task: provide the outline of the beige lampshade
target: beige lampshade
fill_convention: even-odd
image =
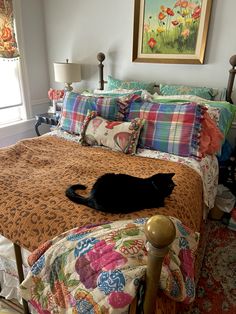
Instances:
[[[81,68],[80,64],[76,63],[71,63],[65,62],[67,63],[54,63],[54,71],[55,81],[57,82],[61,82],[65,83],[70,84],[73,82],[77,82],[81,81]]]

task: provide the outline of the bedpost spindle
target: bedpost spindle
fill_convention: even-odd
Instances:
[[[236,55],[232,55],[229,61],[232,66],[232,69],[229,70],[229,76],[227,88],[226,95],[226,100],[231,103],[233,103],[232,98],[231,98],[234,82],[235,75],[236,73],[236,68],[235,70],[236,64]]]
[[[100,90],[104,90],[104,84],[105,82],[103,78],[103,70],[104,66],[102,62],[105,60],[105,54],[101,52],[100,51],[97,55],[97,58],[99,62],[100,62],[98,66],[99,70],[99,84],[100,84],[98,89]]]
[[[176,233],[175,227],[173,223],[168,217],[161,215],[155,215],[148,220],[145,226],[145,234],[148,241],[148,260],[146,276],[146,286],[144,300],[144,314],[151,314],[155,313],[156,309],[156,298],[159,286],[162,264],[163,260],[169,249],[169,246],[173,241],[175,239]]]

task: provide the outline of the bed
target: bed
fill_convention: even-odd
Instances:
[[[113,84],[113,90],[103,94],[82,96],[90,99],[88,105],[92,113],[71,114],[70,110],[66,110],[57,130],[40,137],[22,140],[14,145],[1,149],[0,154],[1,173],[0,178],[0,200],[1,268],[1,283],[4,296],[10,298],[11,294],[19,298],[18,292],[12,292],[12,287],[6,287],[6,278],[19,278],[21,283],[30,269],[26,260],[28,256],[40,258],[47,251],[37,251],[38,246],[68,231],[90,225],[111,224],[121,221],[135,224],[145,218],[145,224],[140,224],[143,232],[150,243],[145,261],[147,265],[144,304],[144,313],[158,312],[165,313],[177,313],[179,304],[173,296],[169,298],[159,290],[157,283],[160,277],[162,263],[168,251],[168,247],[176,238],[176,229],[171,218],[177,219],[195,236],[201,234],[197,252],[193,254],[196,281],[200,268],[207,236],[207,230],[205,222],[208,212],[214,205],[218,175],[218,165],[215,153],[207,154],[204,141],[205,153],[200,156],[199,151],[196,147],[197,136],[201,130],[199,126],[206,111],[209,111],[214,119],[214,132],[218,131],[217,122],[225,124],[223,138],[228,131],[235,112],[231,97],[235,73],[236,57],[229,59],[232,66],[226,92],[227,102],[207,100],[197,95],[176,95],[176,87],[171,86],[172,94],[165,95],[168,86],[160,85],[163,95],[156,95],[155,99],[148,93],[141,97],[140,93],[134,93],[131,84],[119,86],[125,95],[116,95],[118,80],[110,79],[110,89]],[[107,172],[124,173],[145,178],[157,172],[175,172],[174,181],[177,185],[170,197],[166,199],[165,206],[157,209],[148,209],[128,214],[106,214],[71,202],[63,195],[67,186],[81,181],[90,189],[97,177]],[[128,129],[132,128],[132,143],[127,144],[124,134],[127,130],[121,129],[116,137],[116,143],[108,144],[101,138],[95,142],[103,145],[91,146],[91,135],[88,130],[93,128],[93,120],[99,116],[92,114],[95,108],[106,121],[113,121],[108,128],[111,132],[115,121],[124,121],[128,123],[141,120],[139,108],[144,103],[139,103],[145,101],[145,108],[151,103],[149,117],[144,109],[145,119],[154,115],[153,111],[167,108],[191,109],[195,119],[198,111],[198,126],[194,130],[196,136],[191,156],[186,151],[189,147],[180,148],[172,143],[171,153],[161,146],[161,151],[155,148],[147,149],[145,142],[139,147],[139,135],[143,132],[140,125],[129,124]],[[98,53],[100,90],[104,90],[103,69],[104,54]],[[135,313],[138,308],[137,295],[128,306],[130,313]],[[227,120],[219,115],[222,107],[228,107],[232,111]],[[69,106],[78,95],[72,92],[65,101]],[[13,242],[16,256],[17,272],[12,252],[9,241]],[[74,130],[79,127],[86,145],[81,145],[81,139]],[[119,110],[114,113],[114,104],[119,101]],[[144,87],[139,85],[136,90],[151,88],[148,84]],[[94,108],[94,99],[103,99]],[[27,302],[23,301],[24,311],[28,312]],[[213,142],[208,132],[208,144]],[[70,119],[72,115],[76,117],[72,124]],[[113,108],[107,106],[109,98]],[[214,133],[222,141],[220,133]],[[125,90],[132,89],[128,96]],[[213,110],[208,109],[213,102]],[[203,93],[210,92],[204,88]],[[43,309],[35,307],[39,312]],[[151,134],[146,128],[146,134]],[[145,139],[150,142],[150,136]],[[110,99],[109,92],[113,94]],[[202,108],[208,106],[207,110]]]

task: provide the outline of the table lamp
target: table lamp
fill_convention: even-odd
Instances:
[[[61,82],[65,83],[65,91],[72,91],[73,89],[74,88],[70,85],[74,82],[80,82],[81,80],[81,68],[80,64],[76,63],[69,63],[69,61],[70,60],[66,59],[66,63],[60,63],[58,62],[54,63],[54,71],[55,81],[57,82]]]

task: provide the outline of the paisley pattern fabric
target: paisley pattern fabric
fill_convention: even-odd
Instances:
[[[169,161],[124,154],[99,147],[82,146],[77,143],[54,136],[47,135],[40,137],[23,140],[12,146],[0,149],[0,233],[10,240],[31,251],[37,248],[40,244],[65,231],[77,226],[84,226],[92,223],[97,223],[143,217],[149,217],[158,213],[175,217],[179,219],[194,231],[199,231],[203,215],[203,188],[201,176],[193,169],[183,164]],[[170,172],[175,173],[174,180],[176,186],[170,197],[165,200],[165,207],[142,210],[128,214],[117,214],[103,213],[69,201],[64,192],[68,186],[80,182],[88,187],[86,191],[81,191],[81,195],[86,195],[98,177],[109,172],[124,173],[145,178],[159,172]]]
[[[82,228],[75,228],[55,238],[36,250],[30,257],[31,270],[27,277],[20,286],[22,297],[27,300],[42,313],[60,313],[64,311],[75,313],[128,313],[128,308],[135,296],[146,271],[147,257],[147,247],[144,231],[144,225],[148,218],[120,221],[97,226],[90,226]],[[170,217],[176,227],[176,238],[170,247],[170,251],[164,259],[161,275],[161,288],[169,298],[187,303],[192,302],[195,296],[194,271],[195,254],[198,244],[199,234],[190,230],[177,219]]]
[[[87,115],[85,119],[81,129],[81,143],[84,145],[98,145],[108,147],[114,150],[129,154],[135,154],[140,132],[143,126],[144,121],[141,119],[135,119],[130,122],[113,121],[109,121],[97,115],[97,112],[93,111]]]
[[[204,87],[195,87],[183,85],[176,85],[160,84],[160,94],[163,95],[195,95],[199,97],[201,97],[205,99],[212,100],[214,95],[214,92],[212,88]]]
[[[154,90],[154,87],[155,83],[153,82],[135,81],[129,81],[121,80],[111,77],[113,76],[108,75],[107,90],[110,91],[116,89],[138,90],[145,90],[152,94]]]

